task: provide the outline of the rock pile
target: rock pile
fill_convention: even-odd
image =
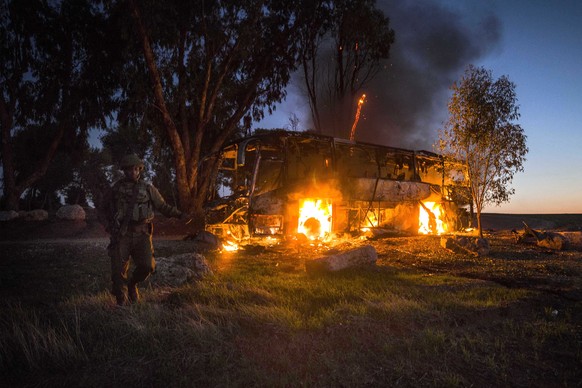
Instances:
[[[156,271],[150,278],[151,284],[159,286],[169,286],[176,287],[199,280],[213,273],[211,269],[203,255],[196,253],[187,253],[166,257],[156,257]]]

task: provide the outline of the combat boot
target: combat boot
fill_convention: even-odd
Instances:
[[[131,282],[128,286],[128,296],[130,303],[138,303],[140,298],[139,292],[136,284]]]

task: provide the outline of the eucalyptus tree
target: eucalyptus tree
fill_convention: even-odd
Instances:
[[[292,71],[296,69],[299,57],[300,32],[310,9],[311,0],[296,0],[282,1],[274,0],[250,1],[228,0],[211,1],[177,0],[162,2],[146,0],[128,0],[129,10],[133,21],[132,34],[141,49],[141,60],[149,76],[149,94],[143,95],[144,88],[135,86],[131,90],[142,101],[147,101],[146,110],[134,105],[138,120],[147,120],[143,130],[160,130],[173,152],[177,191],[181,209],[190,212],[200,212],[218,164],[218,151],[228,141],[247,132],[253,121],[259,120],[285,97],[285,89]],[[143,82],[142,74],[128,71],[128,79]],[[137,69],[140,63],[136,61],[128,70]]]
[[[313,3],[307,27],[303,30],[302,55],[302,74],[306,93],[309,99],[312,119],[316,130],[321,133],[325,132],[332,135],[348,137],[351,120],[362,90],[379,72],[385,70],[384,60],[389,58],[390,49],[395,40],[395,33],[390,27],[389,18],[377,8],[375,0],[329,0]]]
[[[453,94],[448,106],[449,117],[444,127],[439,133],[438,148],[444,156],[466,162],[471,192],[477,216],[479,235],[483,236],[481,220],[481,213],[485,205],[506,203],[515,190],[510,187],[514,174],[524,170],[523,166],[528,149],[526,145],[526,136],[522,127],[516,123],[520,116],[514,84],[507,76],[501,76],[498,80],[493,79],[491,71],[470,64],[460,80],[452,85]]]
[[[112,68],[117,61],[116,52],[117,32],[113,31],[99,4],[89,0],[31,0],[27,1],[3,0],[0,4],[0,58],[0,111],[1,157],[3,177],[3,196],[4,206],[9,209],[18,209],[20,196],[45,174],[56,153],[65,146],[68,152],[75,144],[82,144],[90,128],[105,125],[107,115],[114,107],[115,72]],[[17,159],[15,153],[18,136],[22,131],[43,136],[26,136],[33,143],[36,154],[26,152]]]
[[[43,208],[47,210],[56,210],[58,203],[58,192],[66,187],[73,179],[73,152],[67,153],[57,151],[52,159],[43,175],[30,184],[24,192],[19,204],[19,209],[31,210],[33,208]],[[35,163],[31,163],[31,161],[42,159],[46,153],[47,144],[50,144],[54,137],[54,132],[48,131],[44,131],[38,127],[29,127],[16,133],[13,139],[14,163],[18,166],[17,173],[26,176],[30,176],[38,167]],[[64,148],[62,143],[60,149]]]

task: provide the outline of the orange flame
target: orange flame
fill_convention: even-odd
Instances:
[[[378,218],[376,212],[372,210],[368,210],[365,215],[363,222],[363,224],[361,230],[365,232],[369,230],[369,228],[372,228],[378,226]]]
[[[309,238],[310,240],[323,239],[331,235],[332,227],[332,204],[331,199],[304,199],[300,201],[298,227],[297,232],[303,234]]]
[[[228,252],[237,251],[239,248],[238,244],[232,241],[224,241],[222,245],[223,250]]]
[[[443,222],[444,212],[442,207],[438,203],[432,202],[425,202],[420,205],[419,212],[419,226],[418,233],[423,234],[434,234],[439,235],[443,234],[447,232],[447,225]]]

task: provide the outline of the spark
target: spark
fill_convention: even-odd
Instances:
[[[360,117],[362,105],[364,104],[365,99],[366,95],[362,94],[361,98],[358,101],[357,109],[354,122],[351,129],[350,136],[350,141],[354,141],[355,139],[355,135],[356,127]]]

